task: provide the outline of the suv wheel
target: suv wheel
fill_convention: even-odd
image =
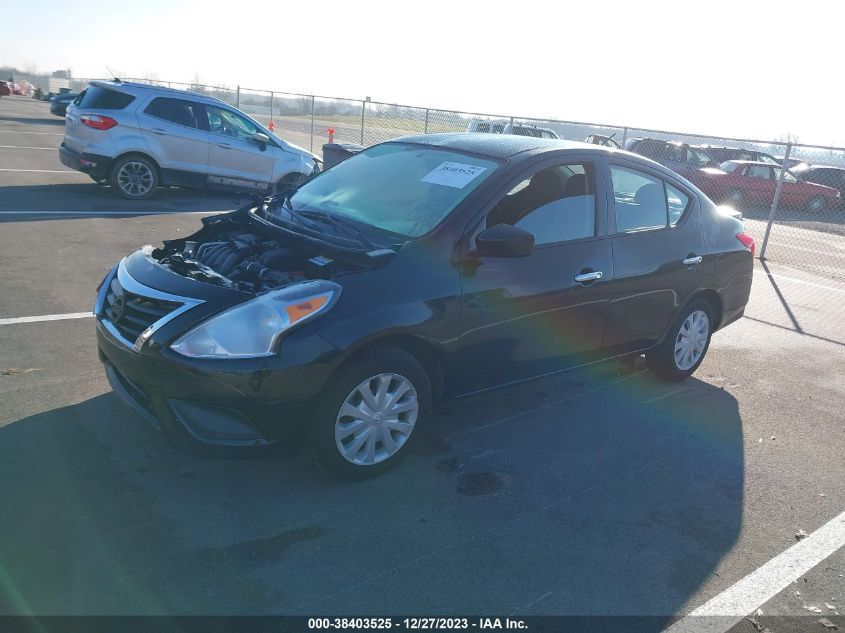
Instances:
[[[699,299],[691,302],[680,314],[662,343],[646,353],[647,366],[655,376],[666,381],[677,381],[682,380],[692,374],[702,362],[709,347],[712,331],[713,316],[711,307],[706,301]]]
[[[395,466],[405,456],[413,438],[418,435],[431,401],[431,385],[425,370],[413,356],[401,349],[389,347],[374,350],[351,361],[341,368],[320,396],[311,428],[312,449],[318,462],[330,472],[344,478],[361,479],[377,475]]]
[[[128,156],[118,161],[113,167],[110,180],[112,186],[122,197],[133,200],[146,199],[153,195],[158,184],[158,176],[156,166],[149,160],[140,156]]]

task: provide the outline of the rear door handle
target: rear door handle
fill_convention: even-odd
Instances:
[[[152,131],[157,134],[160,135],[168,135],[168,134],[165,130],[158,128],[153,128]]]
[[[599,271],[593,271],[579,274],[574,277],[574,280],[579,283],[589,283],[601,279],[603,276],[603,272]]]
[[[693,266],[701,263],[703,259],[702,256],[691,256],[686,258],[681,262],[686,266]]]
[[[232,146],[228,143],[217,143],[218,147],[226,149],[230,149]]]

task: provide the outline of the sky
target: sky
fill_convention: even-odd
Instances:
[[[146,0],[140,3],[108,2],[89,5],[59,0],[1,1],[0,22],[8,26],[0,40],[0,64],[46,71],[70,67],[75,77],[129,76],[188,82],[199,76],[203,83],[353,98],[455,110],[580,121],[767,140],[796,135],[800,142],[845,146],[841,103],[845,90],[839,69],[845,6],[838,2],[720,1],[701,2],[659,1],[520,2],[412,0],[385,2],[321,0],[317,2]]]

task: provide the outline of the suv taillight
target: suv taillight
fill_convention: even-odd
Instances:
[[[89,114],[84,114],[79,116],[83,124],[91,128],[99,130],[108,130],[118,125],[117,121],[109,117],[105,116]]]
[[[748,234],[744,232],[736,234],[736,237],[743,245],[746,248],[751,252],[752,256],[754,256],[756,247],[754,238]]]

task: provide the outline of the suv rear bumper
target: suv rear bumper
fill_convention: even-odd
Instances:
[[[67,147],[63,142],[59,149],[61,163],[70,168],[90,175],[97,178],[108,178],[110,174],[113,161],[111,158],[95,154],[81,153],[74,151]]]

